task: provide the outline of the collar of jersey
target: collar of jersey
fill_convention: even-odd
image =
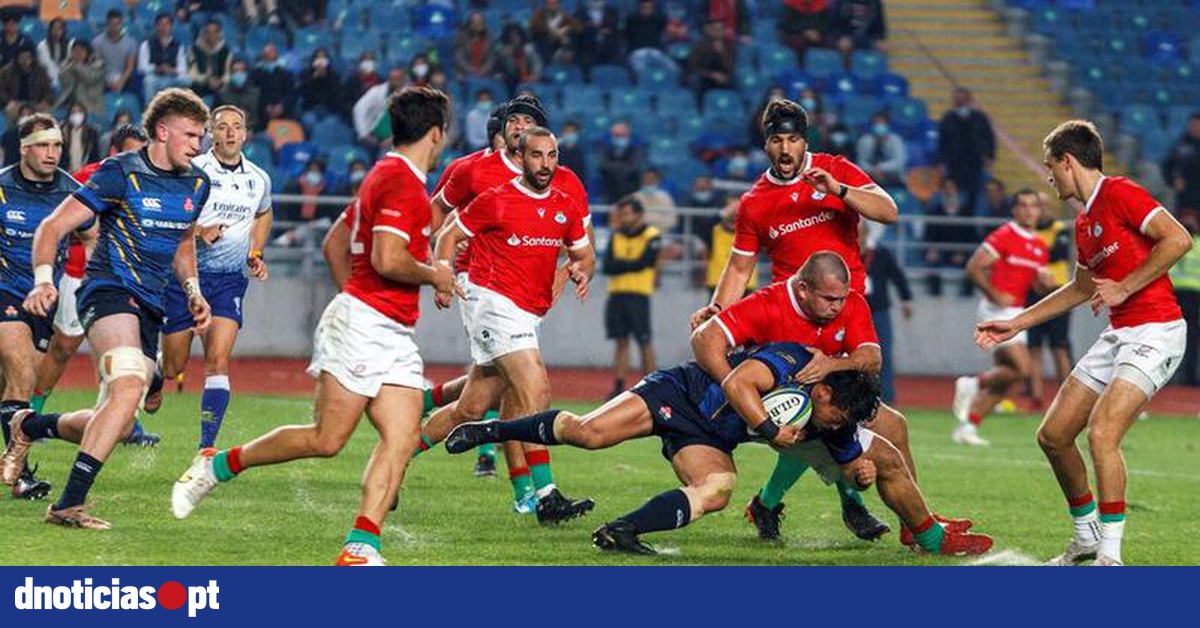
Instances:
[[[504,165],[511,171],[517,174],[521,174],[523,173],[522,169],[513,163],[508,157],[506,150],[502,150],[498,152]]]
[[[538,193],[528,189],[521,183],[521,177],[517,177],[511,180],[514,187],[526,195],[534,199],[543,200],[549,197],[550,193],[550,188],[548,187],[544,192]]]
[[[1103,184],[1107,177],[1102,175],[1100,179],[1099,179],[1093,192],[1086,202],[1084,208],[1085,213],[1089,212],[1091,207],[1098,195]]]
[[[239,153],[239,161],[237,165],[231,168],[222,162],[220,160],[215,154],[215,150],[211,149],[205,154],[209,156],[213,162],[222,172],[237,173],[245,173],[246,171],[245,165],[246,161],[244,154]]]
[[[784,187],[793,185],[799,181],[802,173],[810,168],[812,156],[810,152],[806,151],[802,161],[801,167],[798,171],[796,176],[788,180],[781,179],[775,176],[769,166],[766,171],[765,175],[769,182],[775,185]]]
[[[158,167],[151,160],[148,153],[148,147],[144,147],[138,150],[138,155],[151,172],[160,175],[174,177],[184,176],[192,173],[192,169],[184,170],[165,170]]]
[[[794,276],[788,280],[785,287],[787,291],[790,301],[796,313],[802,318],[809,321],[809,318],[800,307],[796,298],[792,283],[796,281],[796,276]]]
[[[420,181],[422,184],[426,184],[427,177],[425,172],[419,168],[408,158],[402,154],[394,151],[388,151],[387,156],[397,158],[403,161]]]
[[[1032,239],[1038,236],[1033,232],[1022,227],[1015,221],[1010,221],[1009,225],[1017,234],[1027,239]]]
[[[21,187],[32,192],[41,193],[49,191],[53,188],[57,181],[58,177],[57,169],[54,176],[50,181],[35,181],[25,177],[18,162],[12,166],[14,177],[14,181]]]

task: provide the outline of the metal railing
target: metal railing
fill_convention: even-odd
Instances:
[[[938,274],[947,280],[963,276],[965,262],[990,230],[1004,223],[1003,219],[960,216],[901,215],[897,223],[886,227],[881,243],[893,251],[902,267],[911,274]],[[647,221],[657,224],[672,224],[671,228],[663,232],[665,256],[659,270],[663,280],[696,286],[703,284],[705,268],[708,262],[701,232],[714,226],[720,217],[720,208],[677,207],[670,209],[647,208]],[[274,272],[309,278],[325,272],[321,243],[333,221],[329,218],[311,221],[275,221],[266,253]],[[309,196],[280,194],[272,196],[277,212],[280,205],[307,203],[340,209],[353,199],[343,196]],[[948,242],[929,242],[925,239],[930,227],[936,225],[973,228],[972,238]],[[610,233],[606,220],[612,205],[592,205],[598,248],[601,253],[606,248]],[[961,253],[962,265],[947,265],[946,258],[955,253]],[[760,272],[764,279],[769,278],[765,257],[760,255]],[[930,251],[937,253],[938,263],[930,263]]]

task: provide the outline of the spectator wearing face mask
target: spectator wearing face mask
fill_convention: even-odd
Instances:
[[[341,93],[343,101],[343,111],[349,113],[353,107],[367,90],[385,81],[377,72],[377,62],[374,52],[365,52],[360,55],[359,61],[352,72],[348,74],[342,87]]]
[[[423,54],[417,54],[413,58],[409,65],[409,80],[411,85],[416,86],[428,86],[437,68],[436,64],[431,64],[427,55]]]
[[[559,165],[569,167],[583,182],[588,180],[585,154],[581,143],[579,122],[569,121],[564,124],[558,137],[559,157]]]
[[[522,83],[534,83],[540,80],[543,69],[543,61],[535,46],[530,42],[523,28],[516,24],[509,24],[504,29],[497,45],[497,57],[499,72],[511,91]]]
[[[351,196],[357,196],[360,188],[369,170],[367,164],[360,160],[355,160],[350,165],[348,171],[348,194]]]
[[[83,166],[99,159],[100,131],[94,125],[88,122],[86,107],[81,103],[77,102],[71,106],[69,115],[62,128],[63,138],[63,144],[60,162],[60,167],[70,172],[76,172]]]
[[[627,122],[617,122],[612,125],[608,136],[603,142],[599,163],[600,174],[607,197],[611,199],[621,198],[637,190],[640,181],[641,171],[645,168],[647,159],[645,147],[632,136],[632,130]]]
[[[329,115],[339,111],[341,100],[341,80],[331,66],[331,59],[328,51],[323,48],[318,48],[312,52],[309,64],[300,75],[300,97],[302,105],[304,111],[314,113],[319,116]]]
[[[192,59],[190,70],[193,90],[202,95],[216,94],[222,89],[228,80],[232,58],[232,54],[225,40],[221,23],[216,20],[210,20],[205,25],[200,35],[192,47]]]
[[[640,202],[647,212],[645,219],[648,224],[652,225],[665,232],[674,229],[678,219],[675,200],[669,191],[664,187],[660,172],[656,169],[650,168],[642,172],[640,188],[631,196]]]
[[[465,142],[469,151],[474,152],[489,146],[490,140],[487,129],[489,116],[494,105],[493,96],[489,89],[480,89],[476,94],[476,99],[473,106],[466,116],[465,123]]]
[[[829,154],[843,157],[852,162],[858,162],[858,156],[856,153],[856,148],[847,128],[844,124],[839,122],[829,126],[828,139],[828,146],[825,152]]]
[[[752,172],[750,158],[744,150],[740,149],[736,149],[731,151],[727,158],[718,164],[718,169],[723,170],[725,177],[740,181],[748,181],[759,173]]]
[[[249,81],[249,68],[247,62],[242,59],[235,59],[231,62],[229,80],[218,92],[215,98],[216,105],[233,105],[239,107],[247,116],[247,128],[254,130],[262,130],[259,125],[262,120],[259,116],[260,92],[259,88]]]
[[[326,176],[326,163],[319,158],[313,158],[306,165],[304,170],[296,180],[288,186],[292,192],[306,196],[313,197],[328,193],[329,182]],[[289,219],[306,222],[313,221],[319,217],[319,206],[314,199],[305,199],[300,204],[296,214]]]
[[[277,47],[273,44],[267,44],[261,54],[258,66],[251,74],[249,80],[260,89],[260,98],[258,114],[260,119],[267,120],[292,117],[292,112],[295,99],[295,84],[293,76],[280,62]]]
[[[373,147],[379,146],[391,137],[390,119],[387,115],[388,97],[407,85],[407,72],[401,68],[392,68],[388,74],[387,82],[375,86],[366,91],[354,106],[352,112],[355,130],[361,143]]]
[[[903,139],[891,130],[887,114],[880,112],[872,117],[869,131],[858,140],[856,148],[858,165],[879,185],[886,187],[903,185],[907,164],[907,155]]]
[[[985,170],[989,169],[995,157],[995,136],[988,116],[976,108],[970,90],[960,87],[955,89],[953,95],[954,107],[943,115],[938,127],[938,158],[946,176],[954,181],[963,197],[966,213],[973,214],[976,208],[976,203],[983,187]]]

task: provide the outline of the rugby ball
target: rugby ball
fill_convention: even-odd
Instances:
[[[811,417],[812,405],[808,392],[804,387],[795,385],[786,385],[775,389],[765,395],[762,399],[769,419],[779,426],[792,425],[798,429],[804,427]]]

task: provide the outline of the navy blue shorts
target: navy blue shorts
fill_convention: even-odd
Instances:
[[[210,305],[213,316],[233,320],[241,327],[243,321],[242,310],[243,299],[250,281],[241,272],[235,273],[201,273],[199,277],[201,292]],[[194,327],[194,320],[188,308],[186,295],[178,281],[169,281],[165,303],[165,321],[162,332],[169,335]]]
[[[43,354],[47,351],[53,332],[54,310],[50,312],[48,317],[38,317],[26,311],[23,307],[24,299],[16,296],[5,290],[0,290],[0,323],[13,322],[22,323],[29,327],[35,349]]]
[[[688,398],[681,385],[672,378],[659,371],[649,374],[629,391],[643,398],[649,409],[653,422],[653,433],[662,440],[662,456],[671,461],[677,453],[685,447],[693,445],[707,445],[731,456],[738,443],[727,441],[703,427],[709,420],[700,414],[694,403]]]
[[[109,285],[97,285],[86,280],[78,292],[78,307],[80,322],[86,333],[95,322],[108,316],[119,314],[132,314],[138,317],[143,354],[153,360],[157,359],[159,335],[163,320],[162,313],[140,301],[129,291],[122,287]]]

